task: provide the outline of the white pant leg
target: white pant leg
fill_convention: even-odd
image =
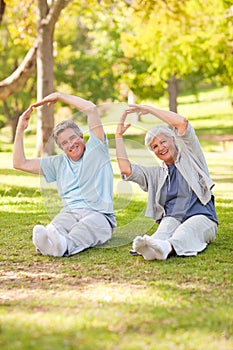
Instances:
[[[72,228],[80,218],[80,214],[78,217],[78,212],[76,213],[71,212],[73,211],[61,211],[61,212],[57,214],[51,222],[51,224],[53,224],[59,232],[59,233],[67,238],[69,233]]]
[[[105,243],[107,241],[111,238],[113,229],[104,215],[100,213],[94,211],[82,210],[78,210],[73,212],[62,212],[56,216],[52,222],[56,227],[58,231],[66,237],[68,246],[68,255],[76,254],[82,251],[87,248],[96,246],[96,245]]]
[[[206,248],[207,244],[211,242],[215,239],[217,232],[217,224],[213,221],[203,215],[196,215],[188,219],[177,228],[173,234],[169,241],[172,245],[177,255],[184,256],[195,256]]]
[[[172,217],[164,217],[161,221],[157,229],[154,234],[150,235],[155,239],[166,240],[170,238],[181,223],[179,221]]]

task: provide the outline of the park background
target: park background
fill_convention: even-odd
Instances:
[[[233,141],[232,85],[233,77],[233,13],[231,1],[218,0],[148,1],[41,1],[1,1],[0,110],[0,342],[1,349],[104,349],[109,350],[148,349],[227,350],[233,347],[232,277]],[[118,222],[118,227],[111,244],[105,247],[90,249],[73,257],[60,259],[40,256],[34,250],[31,240],[33,225],[40,223],[46,225],[59,205],[52,188],[47,188],[38,177],[12,169],[12,144],[18,117],[28,105],[53,91],[61,91],[78,95],[97,104],[109,139],[110,151],[114,172],[114,206]],[[114,131],[122,110],[131,101],[138,103],[146,103],[179,112],[187,117],[195,128],[206,156],[211,175],[215,183],[216,206],[220,224],[217,238],[206,251],[194,258],[170,258],[166,262],[156,261],[150,262],[129,255],[130,243],[134,235],[155,231],[156,225],[144,216],[147,195],[135,186],[129,187],[122,183],[116,161],[114,146]],[[54,109],[45,108],[33,114],[25,139],[25,146],[28,156],[41,156],[56,152],[50,140],[52,127],[58,121],[71,117],[79,122],[85,133],[86,120],[84,115],[58,103]],[[143,145],[144,133],[156,122],[149,116],[132,115],[132,127],[126,137],[130,158],[137,162],[148,164],[155,161]]]

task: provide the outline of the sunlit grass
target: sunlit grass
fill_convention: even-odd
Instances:
[[[13,307],[14,313],[3,313],[4,321],[3,330],[8,339],[13,335],[13,329],[18,338],[8,343],[9,349],[20,349],[20,344],[30,344],[32,349],[41,344],[52,350],[54,345],[58,349],[67,348],[94,349],[101,349],[102,344],[105,344],[104,349],[114,349],[116,344],[120,345],[119,349],[131,349],[145,346],[149,349],[154,349],[157,341],[160,345],[159,349],[167,349],[168,344],[175,349],[202,349],[203,339],[208,339],[212,349],[231,349],[226,339],[230,329],[226,328],[223,320],[227,316],[229,320],[233,317],[227,309],[229,302],[226,298],[226,307],[221,309],[218,304],[218,295],[215,302],[216,310],[208,310],[208,303],[204,296],[208,292],[205,285],[192,283],[180,285],[173,282],[165,284],[157,282],[148,285],[108,283],[94,283],[78,288],[61,291],[30,290],[26,292],[22,290],[9,292],[6,302]],[[28,339],[28,331],[32,335]],[[205,307],[203,301],[207,303]]]

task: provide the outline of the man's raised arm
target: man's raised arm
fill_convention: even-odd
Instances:
[[[47,96],[40,101],[32,105],[34,107],[38,107],[43,105],[46,104],[49,106],[57,102],[57,101],[61,101],[75,107],[81,112],[85,113],[87,115],[88,121],[88,126],[91,131],[102,141],[104,141],[104,131],[102,123],[98,112],[95,104],[87,100],[81,98],[77,96],[67,94],[59,92],[55,92]]]

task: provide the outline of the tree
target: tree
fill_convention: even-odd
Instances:
[[[0,0],[0,22],[1,24],[4,13],[5,9],[5,5],[6,5],[4,0]]]
[[[131,18],[131,30],[122,34],[123,49],[126,57],[135,57],[146,60],[149,64],[148,73],[156,82],[162,81],[168,92],[170,105],[170,110],[177,111],[178,81],[187,79],[192,75],[198,75],[202,79],[219,74],[222,66],[218,56],[217,52],[221,52],[223,48],[220,44],[224,37],[230,43],[230,31],[225,17],[227,6],[226,1],[222,0],[208,0],[204,2],[200,0],[187,0],[177,1],[173,0],[169,1],[161,0],[155,1],[135,0],[132,5],[133,11]],[[224,51],[228,63],[232,62],[232,53],[226,44]]]
[[[169,96],[170,110],[177,110],[178,81],[210,79],[221,80],[232,86],[232,14],[227,12],[231,2],[227,0],[168,0],[121,0],[117,1],[105,0],[66,0],[37,0],[37,4],[31,0],[5,0],[6,5],[3,22],[7,16],[13,21],[8,27],[12,38],[7,47],[0,48],[1,56],[5,58],[7,64],[0,66],[0,78],[4,72],[9,75],[0,82],[0,99],[5,99],[14,94],[16,98],[14,105],[20,105],[18,92],[25,84],[29,76],[35,72],[37,62],[37,98],[41,99],[56,88],[68,88],[70,93],[77,93],[98,103],[110,98],[114,100],[126,100],[127,94],[119,94],[124,88],[142,99],[159,97],[167,89]],[[37,139],[37,155],[53,153],[53,144],[48,143],[54,123],[53,116],[53,109],[45,106],[38,112]],[[9,71],[9,67],[17,67],[15,72]],[[64,16],[59,15],[64,8]]]
[[[74,1],[71,8],[66,9],[58,24],[55,35],[57,53],[55,59],[55,75],[57,84],[63,86],[69,86],[70,90],[79,91],[80,95],[90,99],[96,103],[120,99],[119,86],[122,73],[120,66],[123,59],[123,52],[120,46],[121,42],[120,38],[121,32],[127,29],[127,23],[125,20],[129,6],[125,0],[112,1],[108,0],[94,1],[83,2],[81,7],[80,2]],[[69,23],[69,29],[64,33],[63,27]]]
[[[51,2],[46,0],[37,0],[37,20],[36,43],[29,50],[24,59],[12,74],[0,82],[0,98],[4,99],[18,92],[23,87],[37,67],[37,99],[41,99],[46,95],[53,91],[53,81],[54,77],[53,66],[53,38],[55,25],[63,8],[67,6],[71,0],[55,0]],[[52,108],[48,109],[45,107],[38,111],[37,142],[37,154],[39,155],[52,153],[54,148],[54,144],[48,142],[54,125],[53,110]],[[32,7],[34,10],[34,3],[27,0],[25,3],[24,13],[22,23],[23,32],[27,32],[33,25],[30,17],[28,11],[32,11]],[[22,11],[22,4],[20,4],[15,0],[11,6],[20,11]],[[15,34],[15,43],[19,40],[19,33],[12,25],[11,29],[14,28]],[[6,105],[4,110],[7,111]]]
[[[103,14],[103,10],[96,3],[91,7],[92,11],[84,8],[74,11],[76,5],[72,6],[72,11],[65,11],[57,26],[55,35],[56,51],[54,68],[56,85],[58,89],[66,89],[70,93],[78,93],[81,97],[89,99],[95,103],[100,103],[109,99],[117,99],[113,72],[111,68],[113,59],[111,55],[107,55],[103,48],[98,46],[97,33],[97,24],[101,23],[97,19],[99,13]],[[64,26],[69,22],[69,28],[64,34]],[[76,15],[78,11],[79,16]]]
[[[31,12],[26,3],[24,7],[15,0],[7,1],[4,2],[6,3],[4,15],[1,25],[0,66],[0,88],[0,99],[2,100],[0,104],[0,113],[2,113],[7,120],[12,129],[12,132],[11,136],[13,141],[15,133],[15,129],[18,121],[18,117],[27,106],[32,97],[35,98],[35,86],[36,56],[36,44],[33,44],[35,37],[32,26],[25,17],[25,11],[30,19],[33,18],[33,12]]]
[[[30,76],[36,72],[36,56],[37,44],[35,39],[36,35],[35,28],[33,26],[33,18],[35,12],[30,0],[25,0],[23,5],[16,0],[6,0],[0,4],[5,3],[4,10],[4,16],[1,25],[1,40],[0,51],[2,60],[0,63],[1,68],[0,79],[0,99],[4,100],[24,87]]]
[[[38,6],[37,11],[37,40],[38,44],[37,53],[37,99],[40,100],[54,90],[54,70],[53,47],[53,42],[54,30],[60,14],[63,8],[66,7],[71,0],[56,0],[52,1],[49,7],[49,1],[45,0],[38,0],[37,3]],[[53,153],[54,149],[54,143],[49,141],[54,125],[54,119],[53,108],[49,108],[45,106],[38,110],[37,139],[37,154],[40,155]]]
[[[36,44],[32,46],[29,50],[21,63],[12,74],[0,82],[0,99],[3,100],[7,99],[10,96],[17,92],[22,88],[23,88],[28,80],[36,70],[36,60],[37,46],[37,42]]]
[[[82,51],[81,59],[74,53],[80,47],[80,42],[70,40],[74,44],[72,48],[72,56],[69,57],[66,67],[62,64],[62,71],[58,60],[60,51],[57,58],[58,70],[55,69],[58,77],[63,71],[62,80],[63,87],[66,82],[75,90],[81,85],[83,94],[87,97],[91,92],[94,102],[101,98],[113,96],[114,86],[113,76],[110,63],[104,56],[94,53],[88,53],[94,48],[89,44],[87,50]],[[35,51],[37,66],[37,99],[40,99],[54,90],[54,59],[53,50],[54,30],[61,11],[72,1],[67,1],[57,0],[50,2],[43,0],[37,0],[37,19],[36,42]],[[53,153],[53,143],[48,142],[54,125],[53,109],[45,106],[38,111],[37,140],[37,155]],[[25,64],[21,63],[18,69],[19,74],[14,73],[9,77],[3,80],[0,89],[0,98],[14,94],[21,88],[27,79],[26,73],[30,71],[24,68],[26,63],[35,62],[33,56],[31,61],[27,59],[29,54],[24,59]],[[87,14],[91,14],[91,18],[95,17],[95,11],[97,7],[99,16],[104,5],[109,6],[112,2],[107,0],[105,4],[99,4],[100,2],[92,0],[87,5],[86,1],[74,1],[74,6],[70,7],[67,17],[68,24],[70,19],[70,14],[74,14],[74,8],[76,8],[76,18],[78,19],[77,13]],[[63,52],[70,47],[66,41]],[[18,4],[16,0],[13,0],[13,6],[17,8]],[[29,7],[33,4],[28,0],[25,1]],[[67,32],[72,36],[73,31],[68,28]],[[26,25],[22,31],[27,32]],[[64,26],[61,33],[64,37]],[[77,27],[76,32],[81,28]],[[87,40],[91,41],[89,36]],[[64,55],[61,60],[64,61]],[[68,74],[73,70],[72,74]],[[80,25],[80,18],[78,22]],[[31,25],[27,24],[27,27]]]

